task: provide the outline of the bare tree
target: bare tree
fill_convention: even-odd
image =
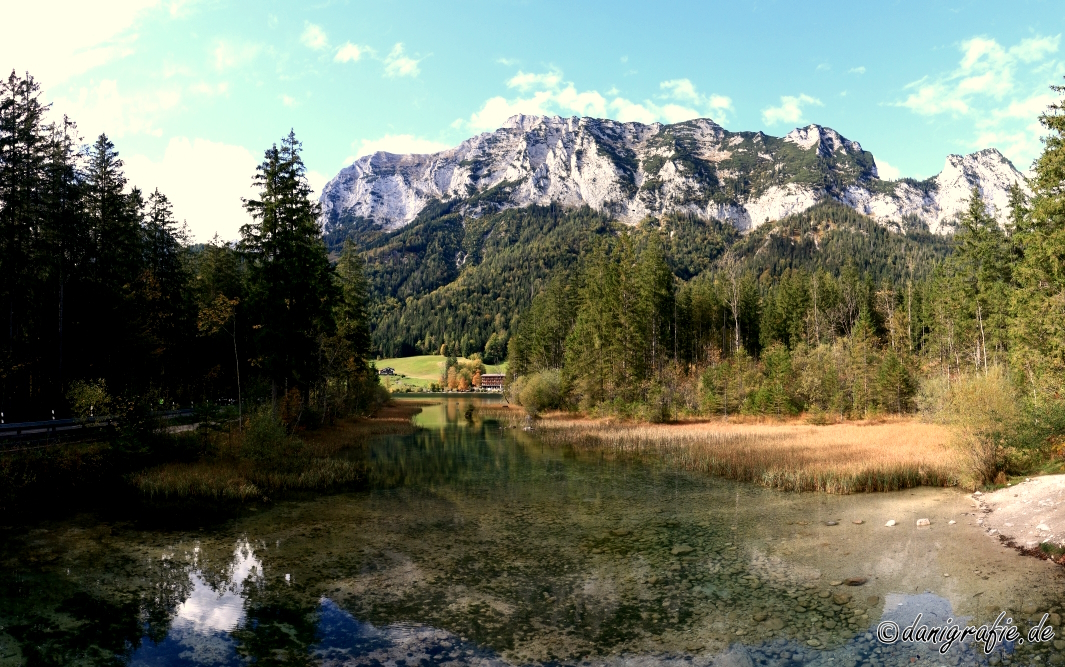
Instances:
[[[734,352],[740,348],[740,327],[738,318],[740,303],[740,286],[742,266],[734,253],[730,250],[722,258],[720,264],[726,280],[726,285],[728,292],[728,301],[734,320]]]

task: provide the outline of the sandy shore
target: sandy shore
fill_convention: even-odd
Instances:
[[[1043,541],[1065,547],[1065,475],[1048,475],[1037,477],[988,493],[972,493],[973,500],[981,512],[980,523],[991,536],[999,536],[1012,541],[1019,547],[1030,549],[1037,548]]]

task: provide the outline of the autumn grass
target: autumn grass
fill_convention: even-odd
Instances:
[[[673,467],[754,483],[779,490],[842,493],[890,491],[924,485],[951,486],[961,483],[967,460],[955,445],[949,427],[909,420],[841,424],[820,426],[798,423],[728,423],[719,421],[660,425],[619,423],[606,420],[577,419],[555,415],[536,423],[540,438],[550,443],[571,446],[579,450],[604,451],[622,458],[653,459]]]
[[[140,492],[152,499],[234,501],[265,500],[290,491],[325,491],[333,489],[356,487],[366,478],[363,462],[343,457],[343,451],[362,445],[368,438],[381,435],[412,433],[415,429],[410,419],[421,409],[422,403],[406,401],[382,407],[373,418],[344,419],[331,426],[294,436],[279,434],[265,447],[253,447],[246,428],[243,432],[235,429],[205,434],[208,454],[195,461],[165,464],[134,474],[131,481]]]

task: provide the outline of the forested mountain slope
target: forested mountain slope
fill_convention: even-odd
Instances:
[[[408,225],[389,232],[374,224],[346,227],[364,257],[373,301],[374,342],[382,357],[440,352],[442,344],[449,353],[467,355],[484,351],[489,361],[503,360],[506,339],[537,295],[554,275],[571,275],[597,245],[628,230],[641,245],[653,234],[661,239],[665,260],[678,283],[709,274],[721,256],[731,247],[744,272],[768,282],[790,269],[823,270],[836,274],[848,267],[877,281],[924,277],[950,250],[951,238],[934,235],[921,228],[893,231],[843,205],[829,201],[743,236],[730,224],[677,214],[647,219],[632,229],[586,207],[574,209],[556,205],[507,209],[475,218],[464,218],[458,205],[433,203]]]

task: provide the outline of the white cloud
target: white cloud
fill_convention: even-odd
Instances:
[[[1025,39],[1007,50],[995,40],[983,37],[975,37],[960,44],[962,56],[954,71],[931,79],[927,76],[908,85],[906,89],[911,90],[906,99],[895,104],[923,115],[934,115],[949,113],[956,116],[968,114],[981,96],[999,100],[1016,91],[1019,66],[1040,62],[1057,51],[1061,35],[1052,37],[1036,37]]]
[[[847,72],[850,73],[858,74],[860,75],[866,73],[866,68],[863,66],[860,66],[852,68]]]
[[[923,80],[908,85],[907,87],[916,90],[897,106],[906,107],[919,114],[926,115],[933,115],[946,112],[951,112],[955,114],[966,114],[970,108],[964,101],[954,96],[946,86],[937,83],[925,84]]]
[[[624,98],[618,97],[612,101],[610,105],[614,112],[614,118],[619,121],[624,122],[638,122],[648,124],[658,121],[657,107],[649,108],[643,104],[632,102]],[[648,103],[652,107],[655,105]]]
[[[1037,118],[1056,97],[1048,93],[1048,86],[1058,82],[1065,71],[1061,62],[1050,57],[1058,51],[1061,35],[1028,37],[1008,49],[989,37],[975,37],[959,44],[960,58],[956,67],[948,72],[923,78],[908,85],[906,98],[894,104],[925,116],[949,114],[956,119],[969,118],[973,132],[970,147],[975,149],[993,146],[998,148],[1021,168],[1032,161],[1042,150],[1041,137],[1044,131]]]
[[[175,217],[187,222],[195,241],[207,241],[217,233],[223,240],[235,240],[239,235],[239,227],[250,220],[241,203],[241,197],[253,196],[252,180],[258,161],[254,155],[244,147],[213,142],[199,138],[191,140],[185,137],[174,137],[169,142],[162,159],[154,161],[143,155],[123,156],[130,183],[149,193],[157,187],[173,202]]]
[[[213,52],[215,63],[215,68],[219,71],[240,67],[253,61],[261,51],[261,46],[253,43],[219,40]]]
[[[432,154],[452,147],[448,144],[418,137],[408,134],[395,135],[389,134],[380,138],[371,140],[364,139],[359,142],[356,154],[349,158],[346,162],[352,161],[360,157],[382,151],[397,154]]]
[[[516,114],[537,115],[547,115],[553,113],[553,91],[539,91],[529,98],[519,98],[512,100],[508,100],[500,96],[493,97],[486,101],[480,110],[472,114],[467,124],[468,128],[479,131],[493,130],[501,127],[508,118]]]
[[[698,118],[702,115],[694,109],[680,105],[669,103],[658,108],[658,115],[662,118],[669,124],[682,122]]]
[[[698,103],[701,99],[701,95],[697,93],[694,85],[689,79],[676,79],[660,82],[660,88],[665,91],[669,91],[671,97],[680,100],[687,100]]]
[[[874,158],[879,178],[886,180],[898,180],[901,174],[899,169],[891,165],[886,161],[880,158]]]
[[[357,45],[350,42],[347,42],[338,49],[334,57],[334,62],[356,62],[361,58],[363,50]]]
[[[722,124],[727,122],[727,114],[734,110],[731,98],[717,94],[712,94],[708,96],[701,94],[690,80],[685,78],[660,82],[660,89],[666,92],[666,96],[674,100],[689,103],[694,106],[682,106],[675,104],[666,104],[659,108],[651,103],[650,108],[659,110],[659,116],[668,122],[673,123],[700,117],[709,116],[717,122]]]
[[[780,96],[781,104],[777,107],[768,107],[762,111],[763,121],[768,125],[774,125],[782,123],[799,124],[803,118],[803,107],[812,105],[817,106],[823,106],[822,102],[818,99],[805,94],[801,94],[797,96]]]
[[[106,133],[112,138],[120,138],[128,134],[146,134],[154,136],[162,136],[162,130],[157,124],[159,116],[164,112],[177,108],[181,101],[181,91],[175,88],[161,88],[134,94],[124,94],[120,89],[117,80],[105,79],[91,87],[80,87],[72,98],[58,97],[53,102],[53,114],[66,114],[77,121],[79,132],[90,142],[101,133]]]
[[[323,188],[328,182],[330,178],[329,176],[313,170],[307,170],[306,175],[308,183],[311,187],[316,199],[321,193]]]
[[[286,94],[282,94],[280,98],[284,106],[288,107],[292,107],[297,106],[298,103],[296,99]]]
[[[658,122],[675,123],[709,115],[722,123],[726,113],[732,110],[732,100],[724,95],[701,95],[689,79],[678,79],[661,82],[660,88],[663,92],[659,102],[648,100],[634,102],[618,95],[617,89],[613,88],[607,93],[614,99],[609,100],[596,90],[579,91],[573,82],[567,82],[560,71],[554,69],[543,73],[531,73],[520,71],[506,82],[508,87],[518,89],[523,94],[511,99],[501,96],[492,97],[466,121],[457,120],[452,127],[464,126],[477,131],[492,130],[501,127],[508,118],[517,114],[534,115],[573,115],[597,117],[609,116],[623,122]]]
[[[73,76],[133,53],[136,40],[135,27],[149,12],[163,8],[159,0],[111,0],[104,9],[99,4],[77,0],[41,0],[32,2],[5,2],[2,11],[5,26],[0,44],[0,58],[6,76],[12,69],[20,73],[28,71],[46,87],[55,86]]]
[[[385,74],[390,77],[405,76],[409,76],[416,77],[420,72],[418,65],[421,60],[411,58],[404,54],[404,47],[402,43],[396,43],[390,53],[385,59]]]
[[[306,22],[305,27],[300,39],[303,44],[309,48],[316,50],[325,49],[328,45],[328,39],[323,29],[318,25]]]
[[[582,116],[603,117],[606,112],[606,99],[596,91],[577,92],[574,85],[571,83],[554,94],[554,102],[563,109],[568,110]]]
[[[198,94],[209,95],[223,95],[227,94],[229,90],[229,86],[228,82],[221,82],[214,84],[202,81],[188,87],[190,91]]]
[[[558,86],[561,81],[562,77],[561,73],[556,70],[541,74],[531,73],[526,73],[520,70],[517,74],[507,81],[507,86],[525,91],[533,87],[542,88],[553,88]]]

